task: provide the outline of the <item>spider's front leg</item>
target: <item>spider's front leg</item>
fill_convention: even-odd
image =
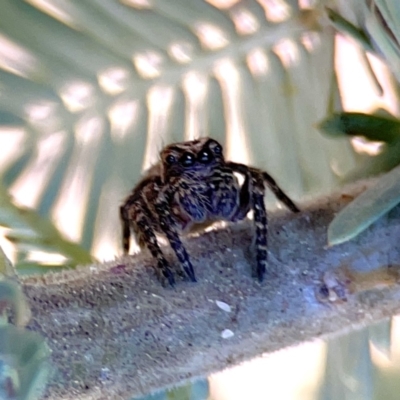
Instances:
[[[196,279],[193,267],[189,258],[189,256],[180,238],[175,225],[174,221],[171,216],[169,205],[168,201],[166,200],[168,197],[168,193],[160,193],[160,194],[155,204],[155,209],[159,217],[159,223],[162,230],[166,236],[180,263],[187,276],[189,277],[191,281],[196,282]]]
[[[160,280],[163,281],[162,277],[166,278],[171,286],[174,286],[175,282],[174,277],[164,256],[160,248],[151,223],[151,214],[145,202],[141,200],[133,204],[127,203],[120,207],[120,215],[122,223],[123,237],[123,243],[124,253],[127,254],[129,253],[130,225],[132,227],[140,247],[147,247],[151,254],[157,261],[158,267],[157,271],[160,275]]]

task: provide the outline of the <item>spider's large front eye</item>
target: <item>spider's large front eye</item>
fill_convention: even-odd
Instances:
[[[166,163],[170,165],[174,164],[176,161],[176,160],[175,156],[171,155],[168,155],[166,158]]]
[[[212,159],[212,155],[210,151],[208,150],[203,150],[199,153],[198,158],[200,162],[205,164],[210,163]]]
[[[222,146],[218,144],[213,148],[215,149],[213,149],[215,154],[219,155],[222,154]]]
[[[180,163],[186,167],[191,166],[193,165],[195,160],[193,154],[189,153],[184,153],[180,159]]]

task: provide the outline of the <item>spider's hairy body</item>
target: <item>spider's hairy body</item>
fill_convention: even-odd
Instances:
[[[120,209],[123,231],[123,245],[125,253],[129,253],[129,240],[132,232],[135,236],[141,248],[146,247],[157,260],[160,277],[166,278],[170,284],[174,285],[174,278],[157,241],[157,234],[166,236],[185,272],[191,280],[196,281],[192,264],[179,236],[200,226],[217,220],[236,221],[244,219],[250,210],[254,210],[254,218],[256,231],[257,273],[259,280],[262,280],[266,269],[267,255],[267,221],[264,200],[266,182],[281,201],[294,212],[299,211],[296,206],[268,174],[258,169],[241,164],[225,161],[220,143],[210,138],[202,138],[197,140],[173,144],[166,147],[160,153],[160,162],[150,168],[125,201]],[[243,175],[245,181],[240,185],[235,173]]]

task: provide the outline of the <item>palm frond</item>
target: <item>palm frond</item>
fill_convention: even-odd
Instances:
[[[41,251],[60,254],[64,257],[64,261],[60,264],[71,267],[79,263],[84,264],[93,261],[93,257],[80,246],[64,238],[47,218],[41,216],[33,210],[25,207],[20,207],[14,204],[4,188],[0,185],[0,225],[9,229],[5,237],[13,243],[17,245],[20,251],[20,272],[22,267],[30,263],[21,256],[31,251]],[[41,265],[41,262],[35,264]]]
[[[214,136],[225,143],[228,157],[255,164],[268,170],[296,200],[318,192],[325,192],[337,185],[341,176],[356,166],[357,158],[348,141],[332,141],[319,135],[314,124],[325,116],[337,87],[333,67],[333,31],[319,26],[319,9],[301,9],[297,1],[281,3],[279,8],[257,1],[238,2],[222,9],[202,1],[140,3],[123,1],[64,2],[60,0],[49,3],[17,0],[4,0],[0,17],[2,52],[0,79],[0,112],[4,117],[0,124],[11,123],[24,129],[24,138],[17,157],[2,168],[2,181],[19,203],[34,209],[42,216],[51,218],[65,236],[101,258],[111,258],[118,250],[119,234],[117,209],[119,203],[138,179],[142,170],[157,160],[159,150],[167,143],[205,135]],[[20,236],[18,244],[29,243],[26,236]],[[75,264],[83,261],[76,257]]]

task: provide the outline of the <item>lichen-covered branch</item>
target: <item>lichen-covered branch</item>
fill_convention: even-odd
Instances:
[[[89,266],[78,270],[22,280],[31,307],[33,316],[29,327],[45,336],[52,351],[54,370],[46,396],[53,399],[117,399],[141,395],[225,368],[265,352],[270,352],[318,337],[334,334],[387,317],[400,311],[400,288],[398,282],[400,256],[397,244],[400,233],[400,210],[396,208],[353,241],[331,248],[326,248],[326,229],[334,214],[367,185],[361,182],[357,187],[345,190],[338,196],[305,206],[299,215],[275,214],[270,217],[269,232],[269,268],[264,284],[251,277],[254,256],[252,249],[252,224],[247,222],[219,229],[187,240],[187,247],[191,254],[198,282],[179,281],[174,289],[161,287],[151,267],[153,260],[146,254],[122,258],[106,264]],[[174,257],[167,253],[170,260]]]

